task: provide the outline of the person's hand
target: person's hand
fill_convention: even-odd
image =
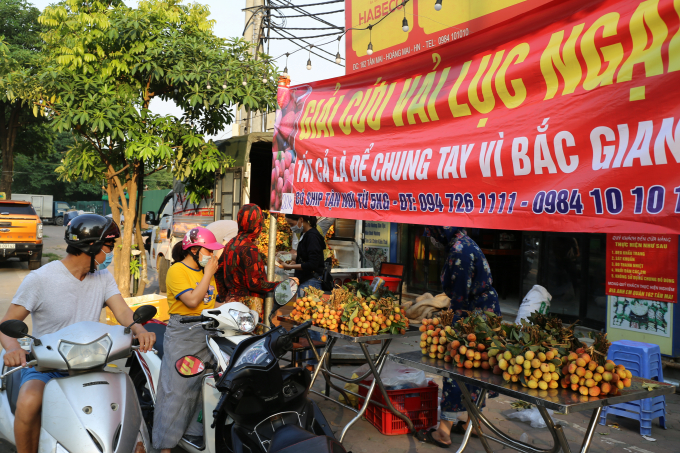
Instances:
[[[146,331],[143,327],[135,334],[135,336],[139,343],[139,350],[142,352],[146,352],[150,351],[155,343],[156,339],[155,333]]]
[[[19,346],[14,349],[7,351],[4,356],[4,364],[9,367],[13,367],[24,366],[26,363],[26,357],[28,353]]]
[[[211,276],[215,274],[218,268],[218,257],[214,255],[213,255],[209,262],[208,263],[204,268],[204,274],[208,275],[212,275]]]

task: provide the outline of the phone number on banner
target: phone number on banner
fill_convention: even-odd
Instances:
[[[646,188],[640,185],[630,190],[634,202],[626,206],[622,189],[614,187],[592,189],[584,198],[579,189],[568,189],[540,191],[534,195],[533,200],[518,200],[517,192],[496,192],[472,194],[468,192],[464,193],[398,193],[398,199],[391,199],[388,193],[372,193],[367,191],[342,193],[333,191],[329,192],[310,192],[300,191],[295,193],[295,205],[302,206],[318,207],[322,205],[329,209],[368,209],[377,211],[398,210],[404,212],[474,213],[485,214],[512,214],[518,204],[521,208],[530,207],[534,214],[583,214],[585,208],[584,204],[590,202],[595,214],[618,214],[629,208],[635,214],[660,214],[666,206],[666,199],[675,199],[669,209],[674,209],[674,213],[680,213],[680,187],[676,187],[669,194],[663,186],[656,185]]]

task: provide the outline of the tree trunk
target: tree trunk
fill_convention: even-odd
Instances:
[[[114,276],[123,297],[130,297],[130,261],[132,245],[132,235],[134,220],[135,205],[134,201],[137,193],[135,179],[134,177],[124,177],[125,183],[122,183],[119,176],[115,175],[116,171],[111,165],[108,169],[107,186],[106,188],[109,199],[109,204],[112,211],[113,218],[121,228],[121,237],[118,241],[114,253],[115,271]],[[130,223],[126,226],[121,225],[121,214]],[[125,198],[125,189],[126,187],[130,198],[134,202],[130,203]],[[136,173],[136,167],[131,172]]]
[[[147,262],[142,233],[142,222],[143,212],[142,205],[143,201],[144,177],[143,165],[142,170],[139,175],[138,184],[138,195],[136,199],[136,212],[134,224],[135,226],[135,241],[137,245],[137,249],[141,251],[139,256],[140,268],[140,277],[136,294],[134,295],[139,296],[143,295],[146,285],[148,281],[147,276]]]
[[[19,115],[20,109],[18,105],[10,105],[4,104],[0,110],[0,144],[2,159],[2,173],[0,177],[0,192],[4,192],[7,200],[11,200],[11,188],[13,180],[13,168],[14,164],[13,153],[14,144],[17,132]],[[9,110],[9,118],[7,118],[7,110]]]

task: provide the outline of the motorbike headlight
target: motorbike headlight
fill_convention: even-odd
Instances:
[[[252,332],[256,326],[256,322],[251,313],[245,313],[234,309],[230,309],[229,314],[236,322],[240,330],[246,332]]]
[[[112,342],[109,336],[106,335],[88,344],[79,344],[61,340],[58,350],[68,365],[69,369],[80,370],[94,368],[100,366],[105,365]]]
[[[261,364],[269,357],[268,351],[265,345],[265,340],[264,338],[260,340],[247,347],[239,357],[234,365],[234,368],[244,364],[252,364],[256,365]]]

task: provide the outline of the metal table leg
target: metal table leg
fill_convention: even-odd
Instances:
[[[553,438],[554,445],[559,445],[562,449],[564,453],[571,453],[571,451],[565,436],[562,426],[558,424],[556,425],[550,415],[547,411],[547,409],[541,406],[536,406],[539,412],[543,418]]]
[[[484,448],[487,453],[493,453],[493,452],[488,443],[486,436],[482,433],[480,421],[478,419],[478,414],[482,414],[481,413],[474,403],[467,387],[464,383],[457,382],[460,388],[463,398],[463,402],[468,411],[468,416],[478,433],[479,438]],[[469,423],[467,428],[470,428]]]
[[[314,371],[311,382],[309,388],[312,388],[316,380],[319,373],[323,367],[323,362],[328,354],[331,350],[337,338],[330,337],[327,342],[321,357],[319,357],[318,352],[313,347],[312,350],[313,350],[318,362],[317,366]],[[311,338],[306,330],[305,333],[311,345]]]
[[[599,407],[595,409],[594,408],[589,425],[587,429],[585,437],[581,447],[581,453],[587,453],[590,447],[595,429],[598,423],[602,409],[602,407]]]
[[[371,359],[369,351],[365,343],[360,343],[360,346],[374,375],[374,382],[376,382],[384,398],[386,404],[391,412],[403,420],[406,424],[412,434],[415,434],[415,430],[412,422],[407,416],[394,408],[390,400],[386,390],[380,378],[380,372],[376,368]],[[384,350],[386,350],[392,340],[384,340],[386,343]],[[366,398],[366,405],[370,401],[371,392],[370,391]],[[372,385],[371,389],[373,389]]]
[[[367,394],[365,398],[365,402],[357,414],[343,429],[340,437],[338,440],[341,444],[345,436],[350,427],[363,416],[369,404],[370,398],[373,392],[377,382],[379,381],[379,376],[382,369],[386,360],[386,355],[378,358],[377,369],[369,359],[369,365],[374,372],[374,378],[368,390]],[[362,342],[361,346],[365,348],[364,344]]]
[[[468,425],[462,441],[456,453],[462,453],[466,447],[472,432],[473,427],[473,423],[468,423]],[[480,392],[478,399],[476,403],[477,407],[480,408],[486,398],[487,390],[483,388]]]

